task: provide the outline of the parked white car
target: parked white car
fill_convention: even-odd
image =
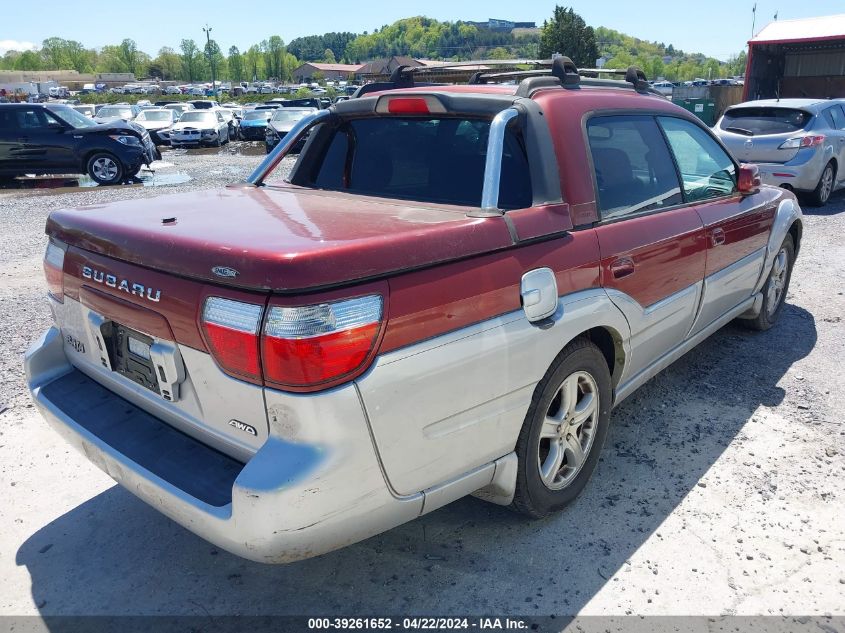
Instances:
[[[230,140],[228,123],[221,112],[215,108],[206,110],[196,110],[185,112],[171,129],[170,142],[173,147],[202,146],[220,146]]]

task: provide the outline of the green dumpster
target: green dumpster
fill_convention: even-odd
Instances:
[[[679,105],[690,112],[694,114],[703,121],[707,125],[712,127],[715,123],[715,102],[713,99],[697,98],[690,98],[688,99],[673,99],[673,103]]]

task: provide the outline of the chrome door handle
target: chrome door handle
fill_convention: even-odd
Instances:
[[[712,246],[716,247],[724,244],[726,240],[726,236],[724,230],[720,228],[715,228],[711,233],[710,237]]]

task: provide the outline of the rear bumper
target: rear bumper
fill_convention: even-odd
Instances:
[[[126,489],[199,536],[232,553],[258,562],[281,563],[312,557],[355,542],[405,522],[422,513],[423,494],[398,497],[391,494],[382,475],[355,386],[343,387],[302,405],[312,417],[313,427],[289,438],[293,416],[271,424],[271,436],[245,465],[178,431],[105,388],[69,363],[60,330],[54,326],[38,339],[26,355],[25,363],[28,386],[35,404],[51,426],[86,457]]]
[[[793,160],[783,164],[773,163],[754,163],[759,167],[762,183],[776,186],[787,185],[793,189],[801,191],[812,191],[817,186],[823,169],[827,162],[824,153],[820,151],[805,152],[801,151]]]

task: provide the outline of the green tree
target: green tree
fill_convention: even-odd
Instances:
[[[43,69],[42,60],[39,54],[34,51],[24,51],[15,59],[14,68],[15,70],[24,71],[31,71]]]
[[[544,21],[540,39],[540,57],[549,57],[555,53],[560,53],[571,58],[577,66],[593,67],[598,56],[595,33],[592,27],[586,25],[585,21],[571,8],[556,6],[551,20]]]
[[[42,41],[41,54],[43,61],[44,67],[48,69],[63,69],[67,67],[65,60],[66,41],[58,37],[51,37]]]
[[[253,81],[263,76],[263,56],[260,47],[257,45],[253,45],[243,54],[244,62],[244,69],[249,81]]]
[[[182,70],[180,57],[171,47],[162,47],[158,52],[157,57],[152,61],[150,69],[150,75],[158,76],[166,80],[173,80],[179,78]],[[153,73],[154,68],[158,70],[158,75]]]
[[[142,57],[137,48],[136,42],[129,38],[125,38],[118,47],[118,54],[120,59],[123,63],[127,71],[138,76],[142,72],[141,65]]]
[[[126,66],[121,56],[119,46],[107,45],[102,47],[98,55],[96,68],[98,72],[111,73],[116,73],[127,72]]]
[[[198,77],[198,71],[200,64],[200,52],[194,39],[183,39],[180,44],[182,71],[182,78],[192,82]]]
[[[260,43],[260,47],[264,57],[266,73],[268,78],[282,79],[284,57],[286,53],[284,42],[281,37],[275,35]]]
[[[324,51],[323,62],[333,64],[337,63],[337,61],[332,50],[328,48]]]
[[[70,67],[80,73],[84,73],[91,72],[95,67],[97,55],[95,50],[86,49],[82,43],[72,40],[67,40],[65,48],[65,55]]]
[[[226,61],[219,46],[214,39],[209,39],[204,48],[205,59],[209,66],[209,72],[213,67],[213,72],[215,80],[219,80],[227,75]]]
[[[489,51],[488,57],[491,59],[499,59],[497,60],[509,59],[511,56],[505,48],[497,47]]]
[[[244,78],[244,70],[243,59],[237,46],[231,46],[228,52],[228,67],[230,79],[236,82],[241,82]]]

